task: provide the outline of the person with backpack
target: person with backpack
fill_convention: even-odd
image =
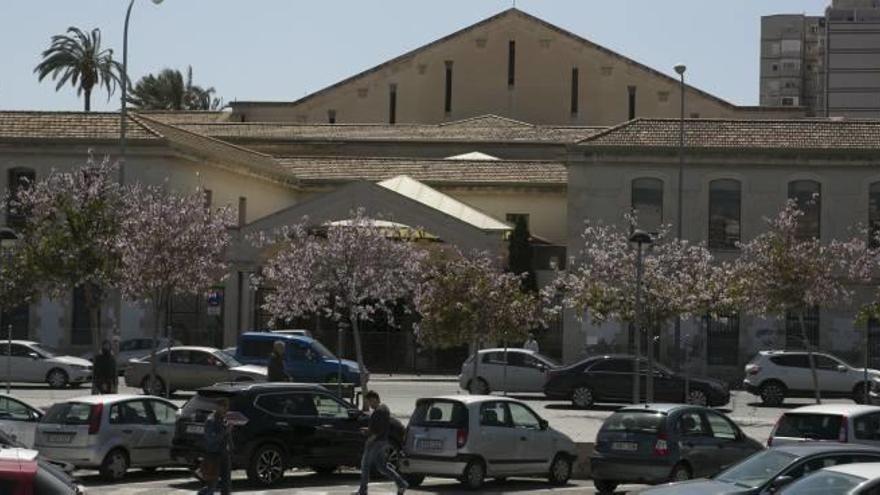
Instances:
[[[198,491],[198,495],[212,495],[219,488],[222,495],[229,495],[231,488],[231,455],[232,447],[231,442],[230,427],[226,420],[226,416],[229,410],[229,399],[221,398],[217,400],[217,407],[204,424],[204,457],[199,470],[206,485]]]

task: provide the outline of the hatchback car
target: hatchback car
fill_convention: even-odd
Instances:
[[[125,374],[125,384],[130,387],[141,387],[146,394],[162,395],[178,390],[192,390],[222,382],[251,381],[266,381],[267,370],[264,366],[245,365],[217,349],[209,347],[181,346],[163,350],[156,354],[156,379],[151,379],[152,371],[152,364],[150,356],[130,361],[130,365]]]
[[[672,404],[652,404],[626,407],[619,410],[606,419],[597,435],[595,446],[591,459],[591,471],[595,486],[600,493],[611,493],[621,483],[637,483],[654,484],[710,476],[763,449],[762,445],[744,434],[740,428],[724,415],[709,408]]]
[[[548,380],[544,387],[544,393],[549,398],[570,400],[576,408],[587,408],[600,402],[621,403],[630,403],[632,399],[634,357],[629,355],[608,355],[591,357],[572,365],[550,371]],[[654,367],[654,398],[655,402],[681,403],[717,407],[728,403],[730,399],[729,387],[722,381],[704,377],[689,377],[688,397],[685,397],[685,377],[655,362]],[[647,361],[643,357],[640,361],[640,374],[642,401],[646,399]]]
[[[708,480],[696,480],[663,485],[639,492],[643,495],[696,495],[700,494],[727,495],[752,495],[776,493],[789,484],[807,475],[827,467],[844,464],[880,461],[880,449],[862,445],[813,442],[802,443],[771,448],[755,454]]]
[[[569,480],[576,455],[574,442],[566,435],[552,428],[526,404],[516,400],[490,396],[448,396],[419,399],[408,426],[401,471],[413,487],[419,485],[426,475],[459,479],[469,489],[479,489],[487,478],[505,478],[510,476],[533,477],[547,477],[552,484],[563,485]]]
[[[29,448],[33,447],[36,427],[44,414],[42,410],[18,398],[5,394],[0,394],[0,430],[10,439],[14,442]]]
[[[459,377],[459,384],[461,388],[475,394],[486,395],[493,391],[520,393],[542,393],[551,369],[559,366],[552,359],[536,352],[529,350],[517,348],[480,350],[478,354],[479,359],[475,375],[473,354],[463,363]]]
[[[880,463],[858,463],[856,464],[846,464],[829,467],[804,477],[786,487],[780,494],[785,495],[880,495]]]
[[[7,357],[12,374],[11,382],[46,383],[53,388],[63,388],[67,386],[77,386],[92,380],[92,363],[80,357],[62,355],[37,342],[21,340],[12,340],[11,343],[5,341],[0,343],[0,370],[5,370]]]
[[[360,376],[358,364],[352,361],[338,358],[318,341],[310,337],[272,332],[246,332],[239,337],[236,353],[236,358],[239,362],[267,366],[275,341],[285,342],[284,368],[286,373],[295,381],[302,383],[332,383],[338,381],[340,373],[342,383],[360,383]]]
[[[768,439],[768,445],[774,446],[806,441],[831,441],[861,443],[880,447],[880,407],[852,404],[825,404],[801,407],[784,413],[777,422]]]
[[[205,420],[216,408],[218,398],[227,398],[230,403],[230,412],[237,416],[241,425],[233,428],[232,441],[235,446],[232,460],[234,468],[245,468],[250,480],[264,486],[270,486],[281,480],[286,469],[297,467],[309,468],[319,473],[331,473],[341,466],[359,466],[366,436],[363,430],[368,426],[369,416],[335,395],[320,385],[288,383],[226,383],[200,389],[182,408],[175,432],[173,455],[179,462],[192,466],[203,456],[202,446]],[[400,422],[392,418],[390,437],[390,461],[394,463],[403,440],[404,428]]]
[[[97,395],[74,398],[55,404],[49,409],[37,428],[35,446],[40,453],[51,459],[70,463],[78,468],[97,468],[105,479],[113,481],[122,479],[129,468],[153,468],[172,465],[171,450],[175,421],[178,408],[172,403],[159,397],[132,395]]]
[[[86,492],[83,487],[75,482],[68,474],[58,467],[40,458],[36,451],[20,448],[0,448],[0,493],[7,495],[41,495],[45,494],[58,495],[80,495]]]

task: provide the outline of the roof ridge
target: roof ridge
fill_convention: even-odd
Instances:
[[[434,124],[440,127],[458,125],[481,120],[495,119],[516,124],[523,126],[536,127],[537,125],[535,124],[515,119],[491,113],[474,116],[462,119]]]
[[[180,132],[213,142],[219,144],[233,148],[243,152],[266,158],[272,158],[272,155],[260,152],[249,148],[234,144],[224,140],[202,134],[183,128],[178,125],[162,122],[156,120],[141,114],[137,114],[140,119],[146,120],[160,127],[164,126],[172,128]]]
[[[301,155],[285,156],[276,156],[272,157],[278,160],[325,161],[337,160],[354,161],[403,161],[434,162],[447,164],[454,163],[506,164],[527,163],[533,163],[564,164],[566,160],[534,159],[519,159],[515,160],[502,158],[495,160],[450,160],[446,158],[393,156],[387,157],[368,156],[364,157],[360,156],[317,155],[305,156]]]
[[[634,124],[641,122],[645,119],[639,117],[637,118],[623,122],[614,126],[606,128],[606,129],[584,139],[576,141],[574,144],[581,144],[592,140],[596,138],[602,137]]]

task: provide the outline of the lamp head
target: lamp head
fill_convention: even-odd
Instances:
[[[653,240],[650,234],[646,231],[639,229],[634,230],[629,239],[630,242],[640,244],[652,244]]]
[[[684,74],[687,68],[686,65],[682,64],[678,64],[674,66],[674,69],[677,74],[682,75]]]

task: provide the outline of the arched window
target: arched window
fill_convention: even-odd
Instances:
[[[880,182],[875,182],[869,185],[869,200],[868,221],[870,237],[869,241],[872,248],[880,246],[880,239],[878,239],[878,235],[880,235]]]
[[[798,237],[802,239],[819,238],[821,231],[820,219],[821,215],[821,186],[819,182],[811,180],[799,180],[789,182],[788,189],[788,198],[797,201],[798,208],[803,211],[804,215],[799,219],[798,232]]]
[[[35,173],[33,169],[17,167],[8,170],[8,185],[10,202],[7,205],[7,213],[6,224],[11,227],[16,228],[20,227],[25,219],[25,214],[21,212],[14,206],[13,201],[18,191],[27,187],[35,181]]]
[[[741,186],[739,181],[732,179],[720,179],[711,181],[709,185],[709,220],[708,243],[710,249],[734,249],[741,238]]]
[[[637,217],[639,227],[650,232],[657,232],[663,221],[663,181],[655,178],[638,178],[631,181],[631,206]]]

